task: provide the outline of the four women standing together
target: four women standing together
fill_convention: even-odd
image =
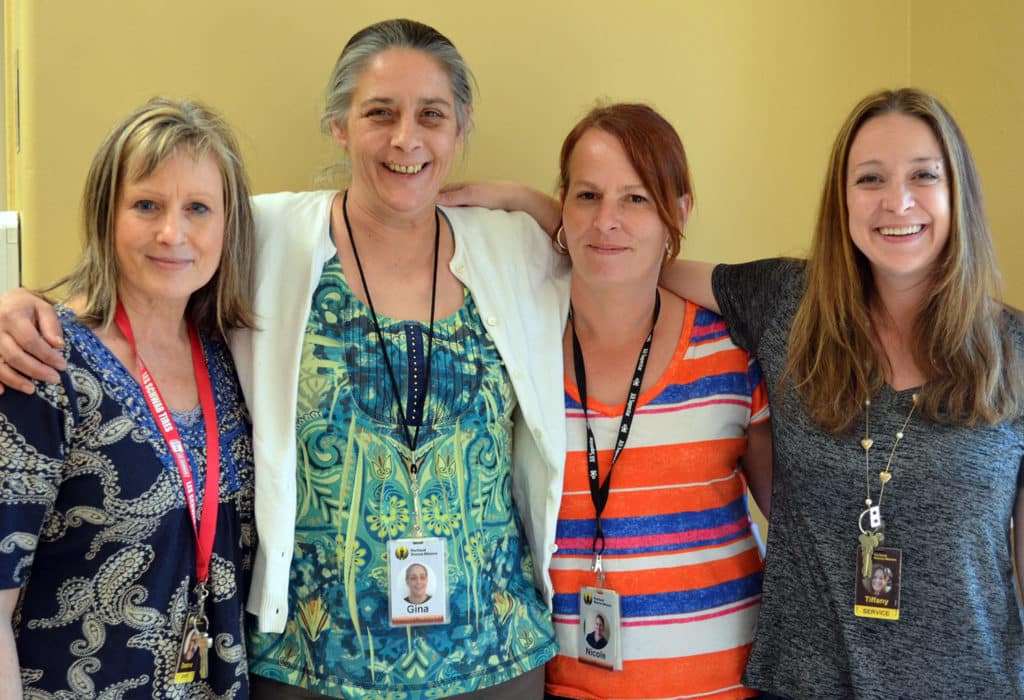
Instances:
[[[855,111],[838,138],[811,260],[718,269],[711,298],[708,270],[672,264],[693,197],[682,146],[672,127],[647,107],[621,104],[593,111],[572,131],[562,149],[560,213],[525,197],[572,263],[570,268],[531,218],[497,211],[436,208],[439,190],[470,127],[471,78],[455,47],[432,28],[402,19],[373,25],[350,39],[331,76],[323,124],[347,154],[352,173],[347,191],[255,197],[255,319],[224,324],[253,419],[258,549],[250,594],[249,668],[256,697],[433,697],[469,693],[482,697],[540,697],[548,660],[547,692],[565,697],[749,697],[740,682],[759,600],[761,563],[745,509],[744,484],[771,513],[765,595],[746,684],[790,697],[839,697],[919,690],[922,680],[953,694],[988,688],[1020,694],[1024,666],[1006,542],[1023,447],[1020,324],[995,301],[990,249],[973,166],[959,131],[938,104],[913,90],[875,96]],[[7,612],[21,596],[15,663],[4,658],[0,677],[51,692],[88,686],[110,693],[116,681],[98,667],[134,674],[138,661],[114,657],[79,665],[26,665],[23,639],[52,630],[24,615],[33,595],[52,618],[67,598],[45,590],[65,583],[43,554],[56,541],[51,518],[31,532],[3,521]],[[60,450],[61,441],[89,438],[66,418],[54,435],[13,441],[4,479],[29,479],[40,451],[51,450],[54,474],[37,509],[47,514],[75,484],[61,475],[81,452]],[[199,264],[145,251],[136,269],[128,253],[116,257],[116,299],[131,300],[137,274],[189,298],[173,281]],[[853,598],[862,563],[895,556],[900,620],[861,616],[892,607]],[[31,397],[0,396],[0,419],[18,403],[69,412],[88,377],[68,361],[60,388],[34,384]],[[184,593],[148,613],[182,634],[202,616]],[[159,663],[123,697],[161,697],[175,674]],[[965,602],[955,632],[936,613],[952,577]],[[429,602],[408,604],[407,573],[416,563],[427,571]],[[211,690],[183,680],[180,696],[245,695],[244,686]],[[2,326],[31,348],[14,296]],[[773,404],[777,479],[771,488],[766,397]],[[964,651],[971,649],[959,675],[948,678],[935,659]],[[150,352],[112,349],[115,375]],[[62,527],[80,537],[93,519],[77,509]],[[924,567],[950,555],[957,564],[940,579]],[[242,560],[246,538],[217,532]],[[599,618],[603,643],[596,657],[586,651]],[[76,596],[89,620],[109,608]],[[4,350],[5,364],[31,370],[23,355]],[[244,449],[221,449],[221,462],[248,459]],[[892,650],[892,663],[874,663],[878,642]],[[182,233],[189,247],[202,248],[199,227]],[[85,317],[72,301],[63,332]],[[231,659],[231,644],[213,637],[219,659]],[[62,559],[91,559],[87,550],[59,550]],[[209,441],[193,449],[197,463],[213,454]],[[967,518],[971,539],[949,545]],[[161,472],[180,489],[187,472]],[[174,211],[197,212],[192,196]]]

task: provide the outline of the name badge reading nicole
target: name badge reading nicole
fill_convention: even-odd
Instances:
[[[622,670],[620,607],[619,596],[614,590],[593,587],[582,587],[580,591],[580,625],[578,635],[578,661],[613,671]]]
[[[424,538],[420,539],[397,539],[388,541],[388,551],[390,622],[391,626],[402,626],[444,624],[449,622],[447,599],[446,562],[446,540],[441,538]]]

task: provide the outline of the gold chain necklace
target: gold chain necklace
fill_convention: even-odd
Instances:
[[[863,560],[862,569],[864,578],[870,576],[872,557],[875,548],[884,540],[883,527],[880,510],[886,486],[892,477],[892,467],[894,455],[918,404],[918,393],[913,393],[912,398],[912,406],[901,427],[897,432],[884,469],[878,473],[880,488],[877,505],[871,498],[870,451],[873,445],[873,440],[870,436],[870,398],[864,401],[865,424],[865,435],[860,441],[865,457],[865,480],[866,494],[865,503],[866,509],[861,512],[858,521],[860,533],[859,538]],[[862,522],[866,514],[869,518],[869,525],[866,530]]]

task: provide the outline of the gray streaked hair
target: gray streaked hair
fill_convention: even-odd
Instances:
[[[321,127],[324,133],[330,134],[332,125],[346,120],[361,72],[374,57],[385,51],[395,48],[407,48],[421,51],[437,60],[448,77],[453,91],[457,124],[464,137],[472,127],[471,111],[475,79],[463,57],[448,38],[428,25],[408,19],[392,19],[379,22],[360,30],[349,39],[331,73],[325,92],[325,107],[321,119]]]

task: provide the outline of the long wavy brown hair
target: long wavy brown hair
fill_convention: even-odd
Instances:
[[[993,424],[1019,416],[1024,410],[1021,361],[1006,327],[1003,303],[999,302],[999,282],[977,169],[960,129],[946,109],[933,97],[917,89],[907,88],[870,94],[855,107],[841,128],[832,150],[807,269],[807,287],[790,332],[788,360],[782,381],[792,381],[814,422],[833,432],[846,431],[862,414],[863,402],[883,389],[888,360],[877,348],[869,310],[876,293],[870,264],[851,241],[846,193],[848,158],[852,144],[861,127],[872,118],[893,112],[917,118],[929,125],[941,145],[950,182],[951,226],[948,242],[938,258],[924,305],[915,323],[913,357],[928,379],[919,394],[919,412],[937,422],[964,425]]]

